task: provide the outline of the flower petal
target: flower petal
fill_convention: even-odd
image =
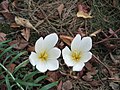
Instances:
[[[91,37],[84,37],[83,39],[82,37],[81,45],[80,46],[82,47],[80,47],[82,51],[89,51],[92,47],[92,41]]]
[[[58,40],[58,35],[56,33],[52,33],[54,34],[47,35],[44,40],[44,45],[45,49],[49,50],[49,49],[53,48],[56,44]]]
[[[66,46],[62,51],[62,55],[65,63],[69,66],[73,66],[75,63],[72,59],[71,57],[71,53],[70,49]]]
[[[71,49],[72,51],[77,50],[79,50],[81,41],[81,37],[78,33],[73,40],[71,44]]]
[[[58,60],[54,59],[49,60],[51,59],[49,59],[47,62],[47,69],[51,71],[56,70],[59,68],[59,64]]]
[[[90,52],[83,52],[82,55],[80,62],[84,62],[84,63],[89,61],[92,57],[92,53]]]
[[[36,65],[39,60],[39,59],[36,53],[35,52],[31,52],[30,56],[29,57],[30,62],[34,67]]]
[[[61,53],[61,50],[55,47],[56,48],[52,48],[52,49],[48,51],[48,57],[49,59],[56,58],[60,57]]]
[[[78,63],[73,66],[73,71],[81,71],[85,65],[84,63]]]
[[[43,37],[41,37],[36,41],[35,45],[35,49],[36,53],[40,53],[43,49]]]
[[[39,61],[36,65],[36,67],[39,71],[43,73],[47,71],[47,67],[45,62],[41,62]]]

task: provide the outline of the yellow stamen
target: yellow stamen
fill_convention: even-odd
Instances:
[[[73,51],[71,57],[72,57],[72,61],[73,59],[76,63],[77,62],[80,60],[81,56],[81,52]]]
[[[48,55],[46,51],[42,52],[41,52],[39,56],[39,57],[42,61],[46,61],[48,57]]]

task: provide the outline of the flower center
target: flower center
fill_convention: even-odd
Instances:
[[[81,52],[73,51],[71,57],[72,57],[72,61],[73,59],[76,63],[77,62],[80,60],[81,56]]]
[[[46,51],[42,52],[41,52],[39,56],[39,57],[42,61],[46,61],[48,57],[48,55]]]

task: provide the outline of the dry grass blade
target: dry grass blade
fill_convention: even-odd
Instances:
[[[112,76],[113,78],[113,75],[111,71],[108,67],[107,65],[106,65],[93,54],[93,56],[95,59],[96,60],[106,68],[111,78]]]
[[[89,35],[92,36],[90,37],[95,36],[103,30],[100,29],[96,31]]]
[[[112,34],[106,38],[100,41],[95,43],[94,45],[107,41],[116,33],[120,32],[120,29],[117,30]]]

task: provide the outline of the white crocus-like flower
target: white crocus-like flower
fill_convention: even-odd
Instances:
[[[81,41],[81,37],[78,33],[75,38],[73,40],[71,44],[71,50],[66,46],[62,51],[62,55],[64,60],[68,67],[69,66],[73,66],[73,71],[81,71],[82,69],[85,65],[85,63],[89,61],[92,57],[92,53],[89,51],[92,47],[92,41],[91,37],[83,37]]]
[[[37,69],[41,72],[46,72],[47,70],[54,71],[52,70],[57,70],[59,67],[59,63],[57,59],[59,57],[60,57],[61,52],[60,49],[59,49],[53,46],[57,45],[56,44],[58,40],[58,38],[57,34],[53,33],[54,34],[47,35],[43,40],[43,37],[41,37],[36,41],[35,46],[35,52],[31,52],[31,55],[29,57],[30,62],[34,67],[35,65]]]

